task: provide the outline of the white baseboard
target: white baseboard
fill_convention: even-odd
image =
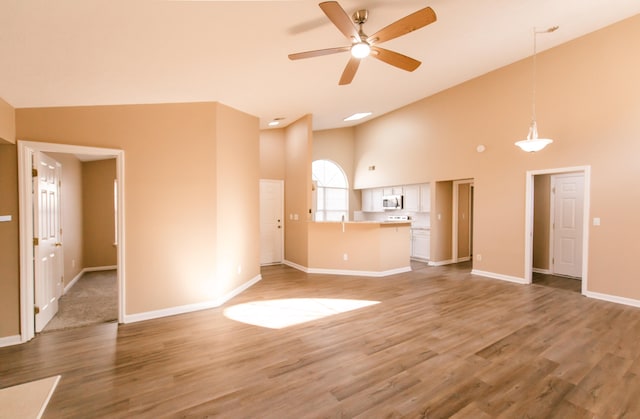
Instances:
[[[66,294],[77,282],[83,275],[85,272],[85,270],[83,269],[64,287],[63,294]]]
[[[621,304],[636,307],[640,307],[640,300],[633,299],[607,294],[589,291],[587,291],[583,294],[587,297],[601,300]]]
[[[552,274],[551,270],[547,269],[532,268],[532,272],[542,274],[550,275]]]
[[[354,276],[377,277],[383,277],[405,272],[411,271],[411,267],[409,266],[382,271],[371,271],[349,270],[328,269],[320,268],[308,268],[292,262],[284,260],[286,261],[282,262],[286,265],[306,273],[313,274],[324,274],[335,275]]]
[[[140,313],[133,314],[124,316],[123,323],[131,323],[165,317],[218,307],[247,289],[262,279],[261,275],[257,275],[257,276],[223,296],[215,300],[208,301],[163,309]]]
[[[309,273],[307,268],[303,266],[287,260],[285,259],[283,262],[283,264],[306,273]]]
[[[23,343],[20,335],[13,335],[15,336],[0,337],[0,347],[3,347],[15,345]]]
[[[370,271],[348,270],[325,269],[319,268],[308,268],[308,273],[315,274],[343,275],[355,276],[374,277],[383,277],[401,273],[411,271],[410,265],[405,267],[397,268],[384,271]]]
[[[109,265],[109,266],[89,267],[83,269],[83,272],[89,272],[100,271],[113,270],[117,269],[117,265]]]
[[[468,257],[462,257],[457,259],[456,263],[466,262],[471,260],[471,257],[467,256]]]
[[[521,284],[527,284],[524,278],[521,278],[502,274],[484,271],[473,269],[470,274],[480,276],[491,278]]]
[[[455,263],[456,262],[452,259],[448,259],[450,260],[438,261],[430,261],[428,262],[429,266],[441,266]]]

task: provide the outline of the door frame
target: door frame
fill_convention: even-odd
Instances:
[[[284,237],[284,229],[285,222],[284,215],[285,199],[284,194],[285,190],[284,185],[284,180],[280,179],[271,179],[261,178],[259,181],[260,185],[264,182],[268,182],[276,184],[279,186],[281,198],[282,198],[281,207],[280,219],[282,220],[282,227],[280,232],[281,240],[280,239],[281,244],[280,248],[281,256],[281,260],[279,263],[283,263],[285,259],[284,254]],[[260,266],[274,265],[272,264],[278,264],[273,262],[269,263]],[[260,218],[262,215],[260,213]]]
[[[459,180],[453,181],[452,223],[452,259],[453,263],[467,261],[471,259],[472,246],[471,242],[473,237],[471,229],[472,229],[472,215],[473,213],[472,208],[473,204],[471,194],[471,189],[474,184],[474,179],[466,179],[464,180]],[[469,238],[469,245],[470,253],[469,257],[461,258],[458,257],[458,233],[459,227],[458,223],[459,197],[459,186],[462,184],[469,184],[470,191],[469,192],[469,227],[470,231]]]
[[[524,279],[526,284],[532,284],[533,260],[533,233],[534,203],[534,176],[547,174],[552,175],[574,173],[582,173],[584,177],[583,210],[582,274],[581,293],[586,294],[588,286],[588,262],[589,240],[590,198],[591,166],[576,166],[572,167],[526,171],[525,224],[525,238]]]
[[[27,342],[35,336],[34,290],[34,267],[33,234],[34,230],[32,213],[33,209],[32,182],[32,157],[37,152],[47,152],[99,156],[116,159],[117,203],[117,212],[116,229],[118,240],[117,246],[118,322],[123,323],[125,308],[125,234],[124,210],[125,206],[124,179],[124,150],[29,141],[17,140],[18,154],[19,222],[20,274],[20,343]]]

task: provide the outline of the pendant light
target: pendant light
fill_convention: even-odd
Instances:
[[[536,108],[535,104],[536,100],[536,61],[537,51],[536,38],[538,33],[548,33],[553,32],[559,28],[558,26],[554,26],[546,30],[537,31],[535,27],[533,29],[533,50],[532,65],[533,69],[532,74],[532,119],[528,134],[525,140],[518,141],[514,144],[527,152],[536,152],[541,150],[554,141],[552,139],[544,138],[539,138],[538,134],[536,118]]]

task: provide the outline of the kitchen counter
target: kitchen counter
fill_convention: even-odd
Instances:
[[[309,264],[308,270],[312,273],[326,273],[348,275],[385,276],[403,272],[410,271],[410,221],[341,221],[336,222],[308,222]]]

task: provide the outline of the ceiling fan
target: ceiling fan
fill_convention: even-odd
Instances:
[[[386,63],[407,71],[414,71],[422,62],[399,53],[377,46],[377,44],[402,36],[436,21],[436,13],[429,7],[424,8],[402,18],[387,26],[370,36],[366,35],[363,31],[363,24],[368,20],[368,10],[358,10],[353,15],[353,21],[336,1],[320,2],[319,6],[335,26],[351,41],[351,45],[296,53],[288,55],[289,59],[295,60],[320,56],[349,51],[351,52],[351,56],[340,78],[339,85],[347,85],[352,81],[362,59],[370,55]]]

